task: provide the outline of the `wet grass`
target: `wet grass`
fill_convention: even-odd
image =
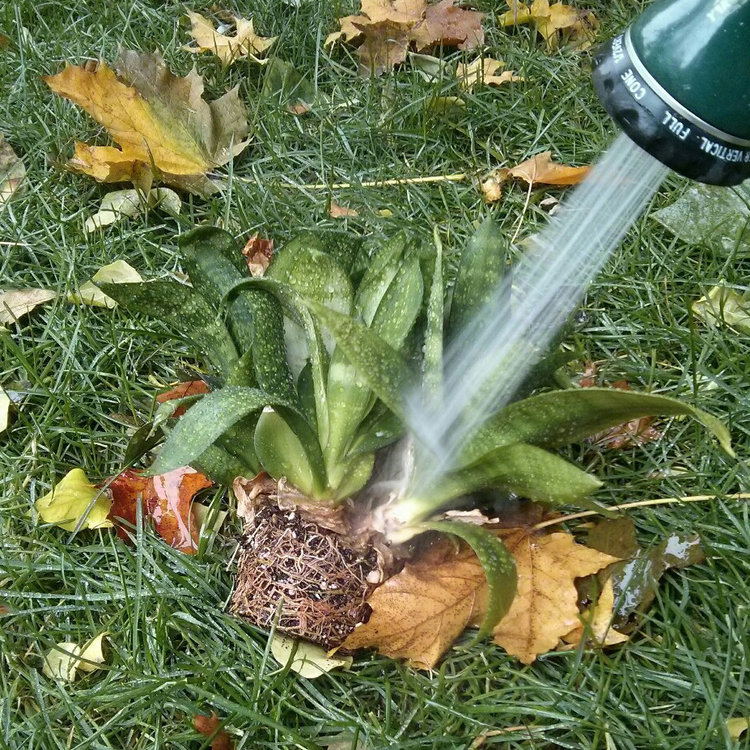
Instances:
[[[562,51],[549,56],[524,28],[510,34],[493,28],[492,13],[504,3],[479,2],[490,14],[487,54],[507,60],[528,82],[500,89],[476,89],[456,114],[434,108],[436,97],[457,95],[455,81],[426,82],[409,68],[373,81],[356,78],[356,63],[344,50],[323,51],[320,43],[350,2],[259,0],[252,10],[260,34],[280,36],[275,52],[307,75],[321,96],[313,111],[299,119],[261,95],[263,70],[244,61],[226,71],[210,59],[182,52],[188,31],[182,3],[17,0],[0,8],[0,30],[15,42],[0,52],[0,129],[28,166],[25,191],[0,217],[0,286],[37,286],[61,291],[61,297],[0,336],[0,384],[26,393],[11,428],[0,437],[0,604],[9,609],[0,620],[0,746],[12,748],[198,748],[209,745],[191,730],[191,715],[216,710],[240,748],[324,747],[336,737],[354,748],[469,748],[480,736],[488,746],[536,748],[731,748],[724,720],[750,713],[747,684],[750,677],[749,506],[724,500],[634,512],[644,546],[676,530],[700,532],[708,554],[705,564],[668,576],[637,637],[619,651],[550,654],[524,668],[497,648],[463,641],[430,675],[366,654],[351,669],[312,681],[284,672],[268,654],[266,634],[222,614],[231,586],[232,522],[194,558],[178,554],[142,528],[135,546],[126,546],[106,531],[71,534],[33,522],[32,503],[74,465],[96,480],[118,471],[131,428],[149,417],[159,385],[181,379],[196,362],[177,338],[158,323],[128,320],[122,313],[69,305],[64,298],[103,264],[123,258],[149,278],[179,270],[175,235],[195,222],[216,222],[243,238],[257,231],[283,242],[309,226],[356,232],[375,242],[403,228],[428,241],[436,224],[453,263],[473,225],[490,211],[506,231],[530,235],[546,220],[538,204],[548,192],[527,193],[514,186],[493,209],[483,205],[473,179],[490,169],[550,148],[559,160],[584,164],[596,158],[614,133],[590,90],[588,57]],[[740,461],[730,460],[693,422],[674,420],[659,443],[606,456],[580,448],[580,459],[608,481],[601,500],[621,503],[655,497],[746,491],[750,437],[749,340],[728,329],[709,329],[690,315],[690,304],[720,280],[748,286],[750,254],[746,246],[730,256],[718,246],[688,246],[671,238],[647,214],[675,199],[686,183],[671,177],[588,294],[576,339],[590,359],[602,360],[602,377],[686,398],[726,420],[732,431]],[[213,97],[238,83],[254,133],[253,144],[232,164],[230,190],[213,200],[187,198],[179,221],[154,213],[90,235],[82,230],[107,188],[55,167],[77,139],[107,142],[90,118],[48,91],[40,77],[92,57],[114,61],[118,45],[145,50],[160,47],[175,71],[185,73],[195,61]],[[68,686],[41,675],[41,656],[58,641],[84,641],[103,630],[109,631],[107,667]],[[590,2],[602,18],[602,40],[633,18],[641,3]],[[467,173],[465,180],[371,188],[364,181]],[[344,222],[327,216],[331,199],[360,213]],[[347,182],[348,188],[311,187]]]

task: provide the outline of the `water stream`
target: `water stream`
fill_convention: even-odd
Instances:
[[[583,297],[588,286],[647,205],[669,170],[621,134],[580,185],[576,188],[502,282],[480,314],[468,324],[445,354],[445,403],[438,409],[426,407],[420,398],[410,399],[409,427],[414,438],[432,454],[415,478],[412,490],[432,485],[451,468],[465,443],[489,415],[508,403]]]

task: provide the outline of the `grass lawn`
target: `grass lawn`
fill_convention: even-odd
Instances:
[[[702,535],[707,562],[667,577],[637,636],[612,652],[553,652],[526,668],[491,644],[471,645],[468,637],[430,674],[369,654],[358,657],[353,669],[311,681],[281,670],[267,651],[268,635],[223,613],[231,588],[232,521],[193,558],[172,550],[147,529],[128,547],[108,531],[71,534],[33,522],[32,504],[72,467],[81,466],[93,481],[118,472],[131,429],[147,420],[162,385],[189,377],[196,362],[164,326],[111,311],[70,305],[63,300],[102,265],[123,258],[148,278],[180,271],[175,236],[200,221],[219,224],[243,239],[257,231],[281,244],[308,226],[355,232],[375,243],[403,228],[429,241],[437,225],[452,266],[471,227],[490,212],[509,234],[531,235],[546,220],[538,202],[557,191],[534,191],[525,213],[526,191],[514,186],[496,207],[485,207],[472,179],[372,188],[364,181],[461,173],[479,175],[549,148],[564,163],[584,164],[595,160],[615,134],[591,90],[589,56],[546,52],[527,30],[500,31],[492,19],[506,4],[485,0],[488,55],[504,60],[528,80],[505,88],[476,88],[457,115],[436,108],[435,97],[458,95],[454,81],[428,82],[407,68],[371,81],[356,77],[356,61],[340,48],[322,50],[322,40],[355,5],[343,0],[263,0],[235,5],[266,36],[279,35],[273,51],[305,73],[324,96],[310,114],[297,118],[260,94],[264,69],[248,61],[224,70],[212,57],[184,53],[188,24],[180,1],[14,0],[0,6],[0,29],[15,45],[0,49],[0,130],[27,165],[26,191],[0,215],[0,288],[45,287],[63,294],[0,336],[0,386],[24,381],[27,394],[11,428],[0,437],[0,603],[9,610],[0,617],[0,748],[201,748],[211,744],[192,730],[191,716],[216,710],[239,748],[326,747],[336,737],[352,748],[469,748],[486,732],[483,747],[629,749],[732,748],[724,720],[750,714],[750,505],[724,500],[634,511],[642,545],[655,543],[674,530]],[[603,360],[602,376],[690,401],[726,420],[740,459],[731,461],[693,421],[672,420],[661,442],[606,455],[579,447],[581,463],[607,480],[599,499],[610,504],[661,497],[748,491],[750,444],[750,339],[727,329],[709,329],[690,315],[690,304],[722,279],[746,287],[750,278],[750,248],[689,247],[668,235],[648,214],[675,199],[688,183],[671,176],[586,297],[576,338],[588,359]],[[108,190],[88,178],[61,171],[54,162],[71,155],[73,140],[107,142],[91,118],[49,91],[40,77],[93,57],[113,62],[119,46],[147,51],[160,47],[173,70],[184,75],[195,62],[213,98],[238,83],[255,139],[232,166],[228,192],[207,200],[187,197],[179,221],[154,213],[86,235],[83,225]],[[109,633],[107,667],[68,686],[41,675],[42,654],[59,641],[83,642],[105,629]],[[643,2],[591,0],[605,39],[634,19]],[[358,217],[332,220],[326,211],[329,200],[358,210]],[[342,182],[353,186],[333,190],[295,186]],[[210,3],[191,3],[189,8],[207,13]],[[750,748],[750,731],[738,746]]]

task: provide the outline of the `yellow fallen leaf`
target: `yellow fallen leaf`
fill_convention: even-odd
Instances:
[[[620,644],[628,640],[628,636],[613,629],[612,624],[615,602],[613,581],[609,577],[603,587],[596,605],[588,612],[581,614],[581,623],[563,637],[568,649],[577,647],[585,637],[594,646],[602,647]]]
[[[225,164],[246,147],[247,121],[236,88],[210,104],[203,99],[203,80],[194,70],[183,78],[172,75],[158,52],[150,55],[123,50],[117,65],[117,74],[104,63],[99,63],[95,69],[69,65],[59,74],[43,78],[52,90],[79,105],[107,129],[121,149],[77,144],[74,158],[69,163],[70,168],[90,175],[102,182],[130,181],[145,190],[149,190],[151,181],[155,176],[170,184],[196,192],[209,192],[218,188],[204,176],[211,169]]]
[[[738,742],[743,734],[747,731],[750,726],[750,717],[737,717],[726,720],[726,727],[732,741],[734,742]]]
[[[470,63],[459,64],[456,71],[456,77],[461,88],[471,92],[476,85],[502,85],[509,82],[516,82],[525,81],[523,77],[517,75],[514,71],[508,70],[502,71],[499,76],[495,73],[506,65],[503,61],[486,57],[478,58]]]
[[[78,671],[92,672],[98,669],[105,660],[102,648],[103,638],[108,634],[104,632],[93,638],[82,647],[72,642],[63,642],[56,644],[55,648],[50,649],[44,657],[42,670],[44,675],[51,678],[72,682],[76,679]]]
[[[742,294],[723,285],[718,285],[711,288],[706,296],[693,303],[692,311],[705,322],[712,325],[723,323],[745,334],[750,334],[750,290]]]
[[[215,511],[209,517],[210,507],[202,503],[197,502],[193,502],[191,507],[201,535],[208,533],[218,533],[228,514],[228,511],[222,510]],[[211,522],[209,526],[209,519]]]
[[[67,300],[73,303],[106,308],[114,308],[117,304],[113,299],[104,294],[95,282],[110,283],[130,283],[139,282],[143,280],[138,272],[123,260],[118,260],[99,269],[90,280],[84,283],[77,292],[69,295]]]
[[[551,152],[547,151],[536,155],[511,168],[500,168],[490,173],[479,186],[485,201],[489,203],[499,200],[502,194],[502,186],[511,179],[521,179],[533,187],[537,185],[568,186],[579,184],[588,174],[590,170],[589,166],[577,167],[557,163],[552,160]]]
[[[515,559],[518,577],[517,594],[509,611],[493,631],[494,641],[525,664],[531,664],[538,655],[554,649],[560,638],[569,633],[579,624],[575,578],[593,574],[618,559],[576,543],[572,535],[562,532],[547,534],[536,534],[525,529],[518,529],[502,535],[503,540]]]
[[[358,626],[348,637],[342,647],[346,649],[377,647],[379,653],[394,658],[404,658],[418,668],[431,669],[464,629],[474,622],[485,608],[486,596],[486,584],[484,571],[474,552],[466,545],[456,548],[449,540],[442,540],[413,562],[407,563],[403,570],[375,589],[368,599],[372,613],[367,623]]]
[[[103,491],[90,483],[82,469],[74,468],[48,493],[35,501],[35,507],[44,522],[56,525],[68,531],[74,531],[83,518],[82,529],[90,529],[112,527],[113,523],[109,520],[108,516],[112,503],[111,498]]]
[[[10,199],[20,186],[25,176],[26,172],[25,167],[22,161],[15,153],[9,143],[7,143],[3,135],[0,133],[0,211],[2,211]]]
[[[593,40],[593,32],[598,26],[598,21],[592,12],[580,9],[558,2],[550,5],[549,0],[534,0],[530,6],[517,0],[509,0],[510,10],[498,18],[499,26],[509,26],[525,24],[534,24],[538,33],[544,38],[548,50],[556,49],[560,40],[560,32],[564,32],[568,40],[579,49],[583,49],[590,45]]]
[[[54,291],[42,289],[24,289],[22,290],[12,290],[0,291],[0,324],[12,324],[30,312],[38,306],[54,299],[58,295]]]
[[[233,37],[219,33],[210,21],[199,13],[187,11],[191,22],[191,34],[198,47],[184,46],[184,50],[194,53],[209,52],[217,56],[226,67],[241,57],[249,57],[258,63],[265,64],[268,60],[261,60],[257,56],[262,54],[272,46],[277,37],[263,38],[255,33],[252,19],[234,18],[236,33]]]
[[[293,671],[308,679],[314,679],[336,668],[348,669],[353,661],[353,657],[341,657],[328,654],[321,646],[302,640],[297,640],[275,633],[271,642],[271,652],[282,667],[288,666]]]
[[[328,212],[332,218],[339,218],[354,217],[358,216],[358,212],[354,209],[340,205],[332,201],[331,200]]]

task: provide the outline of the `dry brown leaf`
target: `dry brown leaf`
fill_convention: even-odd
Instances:
[[[544,38],[548,50],[555,50],[560,43],[561,32],[565,34],[565,39],[578,49],[584,49],[591,45],[593,38],[593,33],[598,26],[598,20],[592,12],[578,9],[560,2],[551,5],[548,0],[534,0],[530,6],[517,0],[509,0],[510,10],[498,19],[499,26],[511,26],[529,23],[535,25],[538,33]]]
[[[461,88],[471,92],[476,85],[502,85],[509,82],[519,82],[526,79],[517,75],[514,71],[508,70],[502,71],[499,76],[495,73],[506,65],[503,61],[487,57],[478,58],[470,63],[457,65],[456,76]]]
[[[489,203],[499,200],[502,194],[502,185],[512,179],[519,179],[524,181],[532,187],[539,185],[568,186],[579,184],[586,177],[590,170],[589,166],[575,167],[554,162],[551,157],[551,152],[547,151],[536,155],[511,168],[502,168],[495,170],[481,183],[480,188],[485,201]]]
[[[576,543],[572,535],[562,532],[540,535],[525,529],[517,529],[501,536],[515,558],[518,576],[517,594],[509,611],[493,631],[494,641],[525,664],[530,664],[541,654],[555,648],[559,640],[579,624],[575,578],[592,574],[619,559]]]
[[[330,201],[328,214],[333,218],[339,218],[354,217],[358,216],[358,212],[354,209],[340,205],[332,201]]]
[[[26,172],[25,167],[22,161],[15,153],[9,143],[5,140],[4,136],[0,133],[0,212],[20,186],[25,176]]]
[[[193,715],[193,725],[196,731],[206,737],[213,737],[211,744],[211,750],[232,750],[234,744],[228,734],[223,729],[219,731],[219,717],[213,710],[211,715],[207,716],[199,714]]]
[[[608,578],[603,587],[596,605],[588,612],[581,615],[582,622],[562,638],[566,644],[561,650],[576,648],[585,637],[593,646],[602,647],[620,644],[628,640],[629,636],[617,631],[612,627],[615,599],[612,579]]]
[[[52,90],[79,105],[107,129],[120,148],[92,146],[78,142],[68,167],[89,175],[102,182],[132,182],[147,191],[154,176],[169,184],[198,193],[214,192],[217,186],[205,176],[209,170],[225,164],[246,147],[248,129],[243,106],[235,88],[210,104],[203,99],[203,80],[194,70],[183,78],[172,75],[159,53],[144,54],[123,50],[117,65],[117,74],[104,63],[82,67],[69,65],[59,74],[44,79]]]
[[[381,654],[394,658],[405,658],[415,667],[428,669],[433,668],[442,655],[485,606],[486,586],[483,569],[472,550],[466,545],[456,548],[449,540],[440,540],[418,559],[406,565],[402,571],[377,588],[367,600],[373,611],[368,622],[357,627],[342,645],[346,649],[376,647]]]
[[[256,232],[247,241],[242,250],[242,254],[246,260],[251,276],[256,277],[262,277],[265,273],[273,256],[274,240],[260,237]]]
[[[325,42],[326,46],[342,38],[345,42],[362,41],[357,51],[360,61],[360,73],[364,75],[378,75],[404,61],[410,48],[419,52],[436,45],[453,46],[468,50],[481,45],[485,37],[480,23],[484,14],[459,7],[454,0],[445,0],[429,5],[423,0],[362,0],[360,15],[339,18],[340,30],[329,35]]]
[[[199,13],[187,11],[191,22],[191,34],[198,47],[184,46],[184,50],[194,53],[209,52],[217,56],[222,62],[224,66],[228,66],[241,57],[249,57],[259,63],[264,64],[268,61],[257,58],[271,47],[277,38],[266,38],[259,36],[255,33],[252,19],[245,19],[238,17],[233,17],[236,32],[234,36],[230,36],[219,33],[210,21]]]

